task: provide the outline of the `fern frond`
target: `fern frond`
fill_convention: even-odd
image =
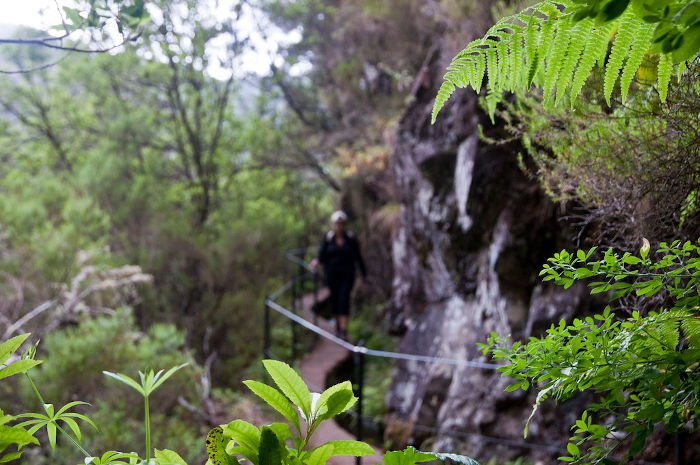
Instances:
[[[454,91],[455,87],[450,81],[446,80],[442,84],[438,92],[433,109],[431,119],[431,123],[434,123],[436,121],[437,115]]]
[[[690,313],[687,317],[682,320],[681,325],[682,330],[689,347],[693,349],[700,349],[700,319]]]
[[[604,93],[607,104],[610,105],[610,98],[615,85],[618,79],[624,60],[627,56],[635,35],[645,24],[629,9],[620,18],[618,25],[618,29],[606,67],[604,82]]]
[[[683,73],[687,70],[687,66],[686,62],[682,62],[677,65],[677,79],[680,80]]]
[[[538,50],[537,51],[538,58],[537,63],[534,64],[534,68],[530,70],[529,79],[531,85],[534,81],[539,87],[544,81],[544,72],[546,64],[546,58],[554,40],[556,20],[549,19],[544,21],[541,26],[541,31],[537,46]]]
[[[562,69],[564,58],[570,43],[570,38],[573,27],[571,21],[558,21],[556,33],[553,46],[550,47],[546,62],[544,88],[544,101],[545,105],[551,104],[555,85],[560,76],[560,70]]]
[[[570,107],[573,108],[576,98],[579,94],[596,63],[601,50],[604,50],[603,57],[607,50],[610,34],[611,27],[610,23],[602,26],[597,26],[589,31],[589,36],[586,41],[586,45],[574,74],[569,94],[570,98]]]
[[[642,24],[636,35],[631,47],[629,54],[625,63],[620,81],[620,86],[622,102],[626,101],[627,96],[632,80],[640,67],[645,56],[650,47],[650,41],[656,25]]]
[[[541,31],[535,26],[536,18],[534,17],[535,11],[533,11],[532,14],[525,19],[527,27],[525,34],[525,57],[527,74],[525,77],[526,81],[525,84],[528,91],[531,86],[538,66],[539,57],[537,47],[536,33]]]
[[[484,55],[480,54],[477,58],[476,63],[472,70],[472,76],[470,80],[472,86],[478,95],[480,93],[483,82],[484,75],[486,70],[486,60]]]
[[[510,68],[509,90],[513,91],[521,87],[522,80],[523,58],[523,40],[522,31],[516,31],[510,36],[509,49],[509,70]]]
[[[633,79],[651,45],[654,26],[642,21],[635,8],[630,7],[620,16],[603,25],[594,26],[591,19],[579,20],[573,16],[580,8],[581,0],[544,0],[520,13],[502,19],[489,29],[484,37],[471,42],[451,62],[444,79],[449,85],[441,87],[433,109],[433,120],[455,89],[470,86],[479,93],[486,75],[488,81],[488,95],[505,91],[529,91],[533,84],[544,89],[544,106],[557,105],[568,95],[572,106],[596,63],[605,67],[603,89],[608,106],[613,91],[619,79],[622,99],[626,99]],[[658,66],[658,90],[663,101],[666,97],[669,80],[674,67],[670,57],[662,53]],[[487,107],[491,110],[497,98],[489,100]],[[679,75],[685,70],[683,62],[677,68]]]
[[[486,50],[487,78],[488,82],[487,83],[489,93],[495,92],[497,88],[498,78],[498,60],[496,47],[493,47]]]
[[[668,87],[671,77],[673,66],[670,57],[663,54],[659,57],[659,61],[657,70],[657,83],[660,100],[665,102],[667,97]]]
[[[572,82],[572,76],[586,45],[586,41],[593,26],[593,19],[587,19],[577,23],[573,28],[571,32],[570,38],[565,60],[562,66],[557,83],[555,105],[558,105],[565,94],[566,89],[569,88]]]
[[[510,70],[509,67],[510,62],[509,57],[508,42],[502,38],[496,45],[497,65],[496,81],[495,84],[496,89],[503,89],[510,90],[508,87]]]
[[[494,118],[496,106],[500,102],[502,98],[500,93],[490,93],[485,96],[485,101],[488,113],[492,124],[495,124],[495,118]]]

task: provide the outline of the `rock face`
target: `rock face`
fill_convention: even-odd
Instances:
[[[528,178],[518,166],[516,145],[486,145],[479,140],[478,123],[489,126],[472,91],[458,91],[449,105],[443,109],[435,126],[430,125],[431,104],[447,61],[436,53],[427,63],[415,89],[415,100],[400,122],[392,164],[400,205],[400,225],[393,243],[393,293],[388,317],[392,331],[403,335],[401,351],[454,359],[486,361],[475,344],[486,341],[490,331],[520,339],[539,333],[552,322],[591,310],[587,289],[575,286],[566,291],[543,285],[537,277],[543,263],[556,251],[572,245],[565,239],[572,235],[558,219],[559,207],[548,199],[534,180]],[[534,399],[522,391],[507,394],[503,389],[510,383],[494,371],[440,364],[399,362],[387,400],[390,411],[388,438],[418,444],[427,437],[438,438],[433,449],[459,451],[484,458],[494,455],[504,458],[531,453],[528,449],[490,442],[479,435],[522,441],[522,431]],[[553,447],[534,449],[542,457],[558,456],[578,411],[574,404],[561,411],[545,405],[530,423],[528,442]],[[438,424],[440,431],[430,430]]]

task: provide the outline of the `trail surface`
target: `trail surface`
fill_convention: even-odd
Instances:
[[[300,363],[299,370],[302,377],[312,391],[321,392],[326,388],[326,377],[336,365],[342,361],[349,355],[349,351],[325,338],[319,337],[313,350],[304,357]],[[331,420],[321,424],[312,437],[311,444],[315,447],[332,440],[355,440],[355,436],[338,425],[335,421]],[[312,307],[314,302],[314,294],[307,294],[301,299],[299,308],[303,309],[303,317],[309,321],[313,321]],[[362,465],[368,465],[381,464],[383,452],[374,446],[375,455],[362,457]],[[328,465],[354,465],[356,461],[355,457],[343,456],[329,458]],[[328,321],[322,318],[318,318],[317,325],[332,334],[335,330]],[[329,296],[327,288],[321,288],[318,294],[319,301]]]

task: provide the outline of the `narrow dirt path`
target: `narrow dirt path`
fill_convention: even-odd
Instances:
[[[319,337],[314,349],[303,358],[299,366],[301,376],[313,392],[321,392],[327,387],[325,383],[326,377],[332,369],[350,354],[346,349],[323,337]],[[331,420],[321,424],[312,438],[311,444],[315,447],[332,440],[354,440],[356,437]],[[299,308],[303,309],[303,317],[313,322],[313,314],[311,310],[314,300],[313,294],[307,294],[301,300]],[[372,465],[382,463],[381,457],[384,452],[374,446],[375,455],[362,457],[362,465]],[[331,458],[327,463],[331,465],[354,465],[356,461],[355,457],[343,456]],[[319,327],[333,334],[335,330],[326,319],[319,318],[317,323]],[[327,288],[322,288],[318,295],[320,301],[328,296]]]

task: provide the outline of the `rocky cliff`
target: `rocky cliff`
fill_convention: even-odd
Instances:
[[[432,101],[450,56],[442,56],[438,46],[429,56],[413,90],[414,101],[401,120],[391,163],[400,205],[400,219],[393,243],[393,289],[388,316],[392,332],[402,334],[401,351],[449,358],[486,361],[475,344],[485,341],[491,331],[521,339],[539,333],[553,322],[590,310],[591,301],[585,288],[575,286],[567,290],[543,285],[537,277],[542,265],[555,251],[572,246],[568,239],[576,235],[560,220],[562,207],[551,203],[535,181],[524,174],[518,163],[518,148],[515,144],[488,145],[479,140],[478,125],[483,124],[487,131],[498,131],[483,114],[472,91],[459,91],[434,125],[429,124]],[[481,435],[522,441],[522,431],[534,399],[531,394],[503,392],[509,382],[494,371],[437,364],[399,362],[387,400],[391,414],[386,436],[397,441],[419,444],[428,437],[436,438],[434,449],[466,452],[473,456],[506,458],[533,452],[542,457],[559,456],[579,408],[572,404],[556,410],[547,405],[532,419],[528,443],[553,446],[548,449],[535,446],[531,450],[490,442]],[[439,432],[426,428],[439,425]]]

